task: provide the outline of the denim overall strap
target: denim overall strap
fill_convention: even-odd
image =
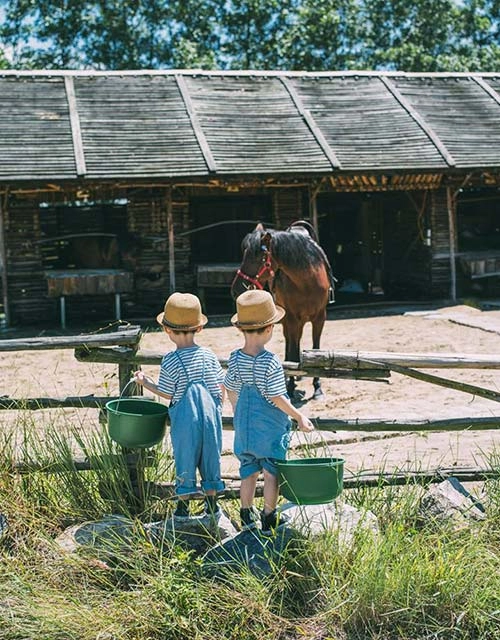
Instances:
[[[189,371],[177,354],[180,363],[188,379],[188,384],[185,391],[180,400],[169,407],[169,411],[171,426],[171,438],[174,454],[176,473],[176,490],[177,496],[197,492],[196,473],[198,468],[202,479],[201,486],[203,491],[212,490],[220,491],[224,489],[224,483],[221,479],[220,464],[220,458],[222,447],[222,409],[220,400],[213,397],[203,381],[189,381]],[[203,359],[202,371],[205,372],[205,353]]]
[[[237,402],[234,416],[235,432],[234,450],[236,455],[248,454],[258,458],[272,458],[280,460],[285,459],[290,439],[290,419],[285,413],[267,401],[263,396],[255,383],[255,361],[253,371],[253,378],[254,384],[243,384]]]

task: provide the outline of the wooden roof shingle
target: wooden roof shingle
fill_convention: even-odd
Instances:
[[[346,172],[424,171],[441,172],[452,169],[500,168],[500,74],[415,74],[380,72],[219,72],[175,70],[171,71],[87,72],[2,71],[0,78],[0,181],[88,179],[202,178],[209,176],[331,175]]]

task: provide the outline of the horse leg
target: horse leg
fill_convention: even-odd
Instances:
[[[285,340],[285,357],[286,361],[300,363],[300,339],[302,334],[303,324],[301,325],[295,318],[287,317],[283,325]],[[294,399],[296,386],[294,376],[289,376],[287,384],[287,391],[290,398],[292,401]]]
[[[313,349],[320,349],[320,340],[323,328],[325,323],[326,317],[326,309],[325,309],[316,316],[312,322],[312,333]],[[321,388],[321,379],[318,377],[313,377],[313,384],[314,389],[313,398],[319,398],[323,396],[323,392]]]

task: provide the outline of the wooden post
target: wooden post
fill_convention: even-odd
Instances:
[[[317,208],[317,197],[321,189],[323,181],[322,180],[317,184],[310,185],[309,190],[309,199],[310,215],[313,227],[316,234],[317,239],[320,240],[319,235],[318,213]]]
[[[60,317],[61,327],[62,329],[66,329],[66,313],[65,298],[66,297],[62,296],[59,298],[60,312]]]
[[[169,287],[170,293],[174,293],[176,289],[175,266],[175,255],[174,240],[175,242],[174,229],[173,211],[172,202],[172,191],[169,187],[166,192],[167,223],[168,235],[168,244],[169,266]]]
[[[447,187],[447,208],[448,214],[449,236],[450,273],[451,277],[450,294],[451,300],[455,302],[457,297],[456,284],[456,259],[455,255],[456,247],[456,201],[450,187]]]
[[[3,303],[6,327],[10,325],[10,315],[8,293],[7,257],[5,239],[5,218],[6,212],[3,199],[0,196],[0,272],[2,284],[3,296]],[[7,200],[8,194],[8,190],[5,191],[5,203]]]

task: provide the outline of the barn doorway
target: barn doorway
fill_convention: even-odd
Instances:
[[[481,298],[490,297],[495,298],[500,295],[500,188],[491,189],[477,188],[462,192],[457,202],[458,260],[459,265],[458,274],[458,286],[460,295],[472,295]]]
[[[201,299],[208,313],[228,313],[233,311],[234,304],[230,292],[230,286],[242,258],[241,243],[245,235],[251,231],[259,221],[265,223],[272,221],[272,202],[269,196],[225,196],[193,198],[190,202],[190,210],[192,214],[193,228],[191,235],[191,254],[197,292]]]
[[[133,293],[136,250],[134,238],[127,231],[127,200],[121,201],[97,203],[76,202],[71,204],[51,205],[42,203],[39,208],[39,217],[41,237],[39,242],[41,263],[47,283],[48,297],[54,300],[54,312],[59,314],[61,326],[105,319],[121,319],[124,308]]]
[[[384,296],[384,220],[382,202],[365,194],[323,194],[318,199],[318,214],[320,242],[332,263],[334,275],[338,280],[336,291],[337,302],[346,304],[364,301]]]

